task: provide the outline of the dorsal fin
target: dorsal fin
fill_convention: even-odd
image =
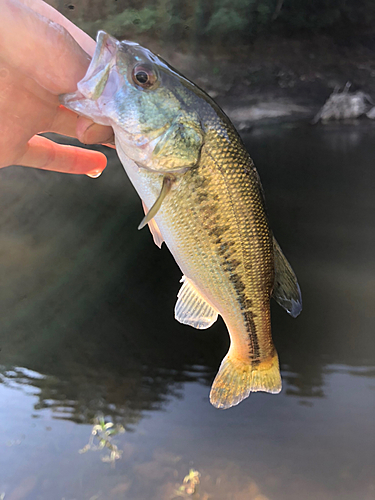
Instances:
[[[154,218],[148,222],[148,226],[153,238],[155,244],[156,244],[160,249],[164,240]],[[144,212],[147,216],[148,210],[146,206],[142,200],[142,204],[144,211]]]
[[[206,301],[194,286],[193,282],[184,276],[180,279],[183,284],[178,294],[178,299],[175,308],[175,318],[181,323],[186,324],[198,329],[207,329],[218,319],[218,312],[210,305]]]
[[[295,274],[289,263],[283,254],[283,252],[274,237],[273,240],[274,257],[275,277],[274,287],[272,296],[280,306],[284,308],[292,317],[297,317],[300,313],[302,309],[302,300],[300,288]]]

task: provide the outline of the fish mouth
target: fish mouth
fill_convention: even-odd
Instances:
[[[101,94],[100,90],[103,91],[109,75],[110,71],[116,62],[116,51],[118,50],[119,42],[113,37],[103,31],[99,31],[96,38],[97,43],[95,51],[85,76],[77,85],[78,91],[86,98],[96,100]]]
[[[118,72],[114,70],[116,63],[116,54],[119,48],[120,43],[113,37],[103,31],[99,31],[96,38],[97,43],[95,51],[86,73],[82,80],[77,83],[77,91],[59,96],[60,103],[66,107],[82,115],[93,119],[95,118],[98,123],[102,123],[103,118],[98,101],[99,97],[113,96],[113,95],[119,84],[119,77]]]
[[[76,92],[60,95],[60,103],[69,108],[74,110],[74,102],[82,99],[96,100],[102,95],[112,69],[116,62],[116,53],[119,43],[115,38],[103,31],[99,31],[96,38],[97,43],[94,54],[86,73],[82,80],[78,82]]]

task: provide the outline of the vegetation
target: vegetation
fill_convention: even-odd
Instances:
[[[79,2],[66,4],[76,22],[93,35],[100,28],[120,37],[131,37],[146,33],[163,41],[178,41],[185,40],[191,43],[208,40],[213,41],[252,41],[262,32],[275,32],[283,35],[308,34],[322,32],[343,38],[355,34],[375,37],[375,2],[371,0],[292,0],[196,0],[187,3],[182,0],[141,0],[137,1],[97,0],[82,0]],[[57,8],[61,7],[58,0],[50,0]]]
[[[109,454],[102,456],[102,462],[108,462],[114,465],[116,461],[121,458],[122,453],[112,441],[112,437],[117,434],[125,432],[124,426],[118,425],[115,426],[113,422],[105,422],[104,418],[101,416],[96,418],[93,425],[90,438],[89,443],[79,450],[79,453],[85,453],[90,450],[93,451],[99,451],[105,448],[109,449]],[[94,444],[94,440],[96,440],[98,444]]]
[[[189,474],[184,477],[182,484],[176,492],[178,497],[187,498],[194,495],[197,491],[197,488],[200,483],[200,476],[201,476],[200,472],[194,469],[190,469]]]

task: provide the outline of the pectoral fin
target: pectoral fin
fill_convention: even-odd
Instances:
[[[295,274],[289,263],[283,254],[281,249],[274,237],[273,239],[275,275],[275,281],[272,296],[280,306],[284,308],[292,317],[297,317],[300,313],[302,309],[302,300],[300,288]]]
[[[156,219],[152,219],[152,220],[148,222],[148,226],[153,238],[155,244],[156,244],[160,249],[164,240],[159,229],[155,220]],[[142,204],[144,211],[145,215],[147,215],[148,211],[146,206],[142,200]]]
[[[191,280],[183,276],[181,280],[183,284],[178,294],[178,299],[175,308],[175,318],[181,323],[186,324],[198,329],[207,329],[218,319],[218,312],[210,305],[207,302],[198,291]]]
[[[138,227],[139,231],[141,229],[152,220],[159,210],[161,206],[163,201],[169,192],[172,186],[174,178],[171,176],[166,175],[163,180],[162,188],[160,193],[154,204],[145,216]]]

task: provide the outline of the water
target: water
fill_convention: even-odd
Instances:
[[[257,393],[236,407],[222,412],[208,403],[209,386],[228,347],[228,336],[221,320],[208,331],[197,331],[177,323],[172,317],[181,274],[166,248],[157,249],[147,229],[136,231],[143,216],[141,206],[112,150],[107,170],[96,180],[17,167],[0,171],[0,348],[0,494],[7,500],[149,500],[178,498],[176,492],[191,467],[201,472],[199,500],[370,500],[375,498],[374,464],[375,454],[375,396],[374,301],[375,297],[374,240],[374,127],[362,126],[309,127],[302,124],[257,128],[243,138],[257,165],[265,189],[270,219],[276,236],[299,277],[305,308],[296,321],[272,303],[273,336],[280,356],[284,388],[279,396]],[[109,450],[78,452],[88,443],[94,419],[100,414],[127,429],[113,440],[123,454],[114,466],[101,460]]]

